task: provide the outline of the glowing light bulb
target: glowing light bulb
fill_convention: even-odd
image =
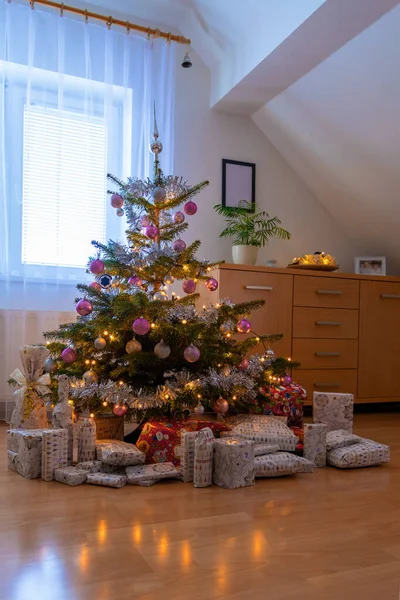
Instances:
[[[289,361],[289,363],[292,359],[290,357],[286,359]]]
[[[234,400],[238,399],[237,398],[237,396],[235,395],[231,398]]]
[[[86,359],[85,362],[86,365],[89,365],[90,364],[90,360]]]
[[[111,341],[114,340],[114,336],[112,335],[109,336]]]
[[[123,381],[119,381],[119,385],[121,386],[125,383]]]
[[[197,394],[197,398],[200,399],[202,398],[201,394]]]
[[[183,319],[182,322],[182,324],[187,324],[187,320],[185,319]]]
[[[73,400],[68,400],[68,403],[71,405],[73,405]]]
[[[103,330],[103,335],[106,336],[108,335],[108,331],[106,329],[104,332]]]
[[[213,269],[211,267],[207,267],[207,271],[209,272]]]
[[[95,365],[96,363],[95,359],[94,361],[93,359],[91,362],[92,365]]]
[[[94,418],[94,413],[90,413],[90,417],[93,418]]]
[[[203,310],[207,309],[206,308],[206,305],[203,305]]]
[[[259,342],[260,340],[260,338],[258,337],[256,337],[256,341]]]
[[[231,336],[231,333],[227,333],[226,336],[228,338],[232,337]]]
[[[156,324],[155,323],[151,323],[151,328],[153,328],[153,330],[156,326]]]
[[[108,403],[106,402],[108,401],[103,401],[102,405],[105,407],[106,407]]]

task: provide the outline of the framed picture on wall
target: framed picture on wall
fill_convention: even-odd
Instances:
[[[241,202],[245,201],[253,205],[254,210],[255,196],[255,185],[256,167],[255,163],[251,163],[233,160],[223,159],[222,162],[222,206],[238,207]]]
[[[365,275],[378,275],[382,276],[386,275],[386,257],[371,257],[355,257],[355,273]]]

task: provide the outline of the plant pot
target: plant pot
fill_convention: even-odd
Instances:
[[[236,264],[255,265],[257,260],[258,248],[257,246],[237,245],[232,247],[232,251],[233,261]]]

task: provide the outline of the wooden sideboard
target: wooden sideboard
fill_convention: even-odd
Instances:
[[[251,315],[252,328],[259,334],[281,333],[285,337],[273,346],[276,354],[292,358],[301,363],[301,367],[294,375],[295,380],[305,387],[308,393],[308,402],[312,404],[312,392],[317,391],[353,393],[357,403],[400,402],[400,390],[397,386],[397,376],[400,372],[400,277],[384,277],[281,269],[224,264],[213,273],[219,284],[218,292],[202,291],[201,302],[216,302],[216,292],[220,298],[229,297],[234,303],[263,298],[266,306]]]

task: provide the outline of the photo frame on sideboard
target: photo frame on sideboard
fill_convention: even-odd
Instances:
[[[386,257],[382,256],[364,256],[362,257],[355,257],[355,273],[363,275],[371,275],[386,276]]]
[[[255,200],[256,164],[247,162],[226,159],[222,159],[222,206],[238,207],[241,201],[245,200],[251,204],[254,211]]]

